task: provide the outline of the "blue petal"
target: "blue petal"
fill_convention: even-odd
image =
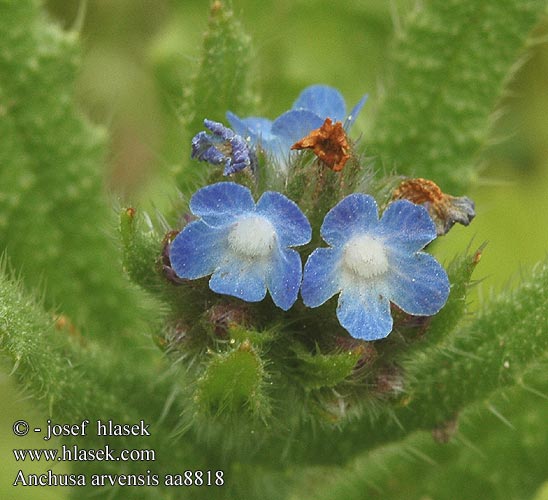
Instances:
[[[304,303],[309,307],[317,307],[321,305],[341,290],[340,285],[340,270],[339,266],[341,255],[340,249],[326,248],[318,248],[312,252],[307,261],[304,268],[303,282],[301,288],[301,293]]]
[[[294,110],[302,109],[310,111],[320,117],[322,122],[329,117],[335,122],[344,120],[346,112],[346,107],[344,99],[338,90],[325,85],[312,85],[303,90],[291,108]]]
[[[273,225],[276,230],[280,244],[283,247],[304,245],[310,241],[312,232],[310,224],[308,220],[296,203],[280,193],[268,191],[264,193],[257,203],[257,213],[262,215],[268,219]]]
[[[344,125],[344,130],[349,131],[367,100],[368,95],[364,95],[360,100],[354,107],[350,113],[346,118]]]
[[[225,252],[222,266],[218,268],[212,276],[209,283],[210,289],[217,293],[234,296],[249,302],[257,302],[263,300],[266,295],[265,272],[265,266],[259,264],[255,261],[251,259],[243,259]]]
[[[199,220],[188,224],[176,237],[172,243],[170,249],[170,258],[171,264],[175,272],[180,278],[191,279],[197,279],[208,275],[212,273],[218,265],[219,259],[225,252],[226,232],[226,228],[213,228]]]
[[[433,256],[420,252],[413,255],[389,255],[390,271],[386,278],[386,282],[388,298],[404,311],[409,314],[416,315],[434,315],[445,305],[448,297],[450,286],[446,272]]]
[[[382,236],[388,246],[406,251],[412,253],[421,249],[428,243],[436,238],[436,228],[426,209],[422,206],[414,204],[407,200],[399,200],[390,204],[384,212],[375,234]]]
[[[226,116],[232,128],[236,133],[244,138],[249,137],[254,145],[263,141],[269,142],[273,137],[271,133],[272,121],[261,117],[250,117],[243,119],[240,118],[236,115],[228,111]]]
[[[369,231],[378,224],[378,210],[376,202],[372,196],[360,193],[356,193],[346,197],[328,212],[325,217],[321,229],[321,234],[323,239],[329,244],[333,246],[342,246],[354,235],[361,234]]]
[[[281,145],[289,152],[292,145],[301,139],[307,136],[311,131],[321,127],[325,120],[310,111],[304,110],[292,110],[284,113],[273,122],[272,127],[272,133],[281,140]]]
[[[253,117],[242,119],[230,112],[227,112],[227,118],[231,125],[238,134],[245,138],[249,138],[251,144],[259,147],[265,152],[271,156],[275,165],[279,166],[285,171],[289,163],[290,148],[296,140],[292,142],[290,138],[278,136],[272,133],[272,121],[259,117]]]
[[[302,262],[298,252],[291,249],[284,251],[278,249],[273,255],[267,275],[267,285],[273,300],[276,305],[287,312],[296,301],[301,283],[302,273]]]
[[[240,215],[246,213],[255,211],[255,204],[250,190],[242,185],[230,182],[222,182],[203,187],[194,194],[190,201],[190,208],[193,214],[202,218],[204,222],[212,226],[221,226],[230,222]]]
[[[390,311],[389,299],[379,294],[376,287],[361,286],[343,290],[340,295],[337,310],[337,316],[341,325],[355,338],[369,341],[381,339],[385,337],[391,332],[393,323]]]

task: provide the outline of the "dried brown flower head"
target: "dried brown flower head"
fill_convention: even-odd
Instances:
[[[290,148],[293,150],[312,149],[315,155],[327,166],[334,171],[341,171],[349,158],[350,147],[348,143],[345,131],[341,122],[335,122],[334,124],[330,118],[327,118],[320,128],[311,131],[308,135],[297,142]]]

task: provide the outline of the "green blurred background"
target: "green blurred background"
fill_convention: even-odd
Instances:
[[[111,144],[106,173],[105,189],[123,202],[148,207],[166,207],[172,198],[175,189],[167,182],[170,169],[185,162],[191,148],[184,141],[179,119],[182,94],[195,66],[207,20],[209,2],[202,0],[89,0],[82,26],[83,63],[76,91],[82,110],[95,122],[103,124],[110,130]],[[407,0],[349,0],[341,2],[322,0],[233,0],[232,7],[253,39],[254,51],[253,80],[261,99],[257,114],[273,118],[289,107],[302,88],[313,83],[325,83],[340,88],[350,106],[366,92],[370,97],[354,131],[359,130],[365,145],[377,98],[382,91],[390,40],[414,2]],[[518,282],[520,273],[545,256],[548,246],[548,43],[537,43],[528,50],[526,62],[508,88],[507,95],[499,107],[504,113],[491,134],[492,141],[481,156],[482,169],[478,183],[466,194],[476,201],[477,217],[469,228],[458,227],[436,244],[435,251],[444,262],[473,242],[473,247],[488,242],[475,278],[482,280],[473,293],[474,308],[492,293]],[[37,424],[47,419],[12,385],[6,370],[0,369],[0,398],[2,402],[0,443],[1,457],[8,457],[0,469],[0,485],[12,483],[19,468],[11,457],[12,447],[43,447],[39,438],[16,439],[11,432],[12,421],[22,417]],[[67,30],[78,24],[83,4],[74,0],[51,0],[45,4],[52,17]],[[40,488],[22,490],[18,498],[62,498],[66,491]],[[547,21],[534,32],[535,40],[548,39]],[[47,464],[26,465],[25,472],[47,470]]]

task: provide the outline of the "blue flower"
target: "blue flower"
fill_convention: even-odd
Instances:
[[[170,259],[173,270],[180,278],[195,279],[212,275],[208,285],[214,292],[234,296],[249,302],[262,301],[268,289],[275,304],[283,310],[288,310],[296,301],[302,278],[302,262],[298,252],[290,248],[308,243],[311,237],[311,228],[307,219],[296,204],[280,193],[274,192],[265,192],[255,205],[250,189],[236,183],[222,182],[207,186],[197,191],[190,200],[190,209],[199,219],[188,224],[175,238],[170,248]]]
[[[305,89],[293,104],[292,109],[284,113],[273,121],[259,117],[240,118],[231,112],[227,112],[227,118],[233,129],[241,136],[249,139],[251,144],[260,146],[265,152],[271,156],[282,171],[286,171],[289,158],[291,146],[314,130],[322,126],[326,118],[330,118],[334,122],[344,122],[344,129],[348,131],[365,103],[367,96],[364,96],[352,110],[349,115],[346,115],[346,106],[343,96],[335,89],[325,85],[313,85]]]
[[[326,214],[321,230],[322,237],[331,247],[314,249],[305,265],[301,294],[304,302],[308,307],[318,307],[339,292],[337,316],[341,325],[354,337],[365,340],[377,340],[385,337],[391,332],[393,323],[390,311],[390,301],[410,315],[432,315],[438,312],[446,302],[449,291],[449,282],[446,272],[432,256],[419,251],[428,243],[436,238],[436,228],[425,208],[403,199],[390,204],[379,222],[376,202],[371,196],[359,193],[347,196]]]
[[[224,164],[224,175],[227,176],[242,170],[247,167],[250,167],[251,171],[255,172],[257,160],[254,152],[250,149],[248,144],[242,137],[220,123],[205,119],[203,124],[214,134],[212,135],[203,131],[194,136],[192,140],[192,150],[191,157],[199,160],[208,162],[215,165]]]

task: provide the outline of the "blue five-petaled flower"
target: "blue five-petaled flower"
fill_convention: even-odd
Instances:
[[[288,310],[296,301],[302,278],[302,263],[299,253],[291,247],[307,244],[311,238],[311,227],[307,219],[296,204],[278,192],[265,192],[256,204],[249,189],[241,185],[230,182],[222,182],[207,186],[197,191],[190,200],[190,210],[199,219],[187,225],[175,238],[170,249],[170,258],[173,269],[180,278],[195,279],[211,275],[209,286],[214,292],[234,296],[249,302],[262,301],[268,289],[275,304],[283,310]]]
[[[273,121],[260,117],[240,118],[231,112],[227,112],[227,118],[232,127],[237,134],[249,140],[252,145],[258,146],[269,155],[282,172],[287,172],[289,162],[291,146],[314,130],[322,126],[326,118],[330,118],[334,122],[344,122],[344,129],[348,131],[365,103],[367,96],[363,97],[347,116],[345,102],[340,92],[333,88],[325,85],[312,85],[302,91],[290,110],[281,115]]]
[[[331,247],[314,249],[305,265],[301,292],[304,303],[310,307],[318,307],[334,295],[340,293],[337,310],[338,321],[353,337],[369,341],[386,337],[392,330],[393,322],[390,311],[390,301],[410,315],[433,315],[443,307],[449,295],[449,283],[447,275],[442,267],[432,256],[420,251],[427,244],[436,238],[436,230],[433,222],[425,209],[406,200],[401,200],[391,203],[384,212],[379,222],[376,202],[371,196],[359,193],[347,196],[326,214],[321,230],[322,237]]]
[[[210,134],[204,131],[200,132],[193,137],[191,157],[217,165],[224,164],[224,175],[228,176],[249,167],[253,173],[256,168],[257,159],[254,151],[250,148],[248,143],[242,137],[220,123],[211,120],[205,119],[203,124],[213,133]]]

